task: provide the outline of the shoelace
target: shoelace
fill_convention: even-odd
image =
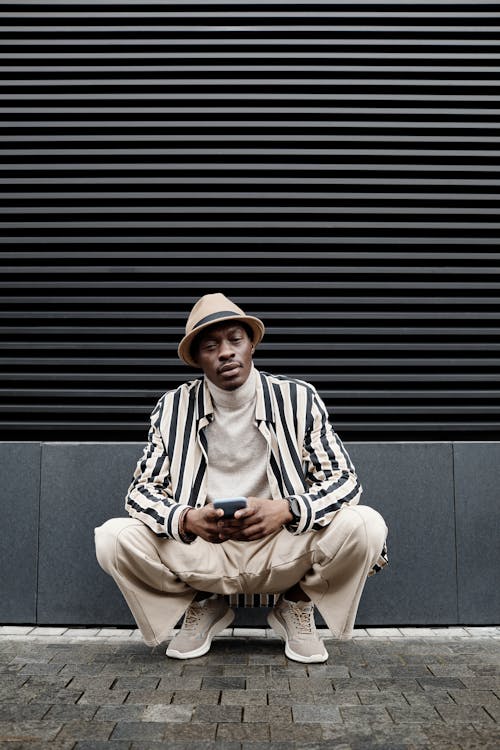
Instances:
[[[185,615],[183,626],[184,630],[191,630],[196,629],[200,620],[202,613],[201,608],[197,605],[191,605],[188,609]]]
[[[311,616],[312,610],[310,607],[306,608],[305,609],[299,606],[291,606],[291,612],[293,616],[297,630],[302,634],[310,634],[313,632],[312,627],[312,620]]]

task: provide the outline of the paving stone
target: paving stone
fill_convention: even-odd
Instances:
[[[267,693],[265,689],[260,690],[226,690],[222,691],[221,700],[221,704],[242,706],[246,705],[257,704],[260,706],[267,704]],[[206,695],[207,691],[204,691],[203,699],[206,703]]]
[[[236,723],[241,721],[242,713],[242,707],[231,705],[197,705],[194,710],[192,719],[193,723],[204,723],[208,722],[225,723]]]
[[[82,695],[78,701],[78,704],[123,704],[128,695],[128,690],[107,690],[95,689],[97,690],[87,689]]]
[[[32,703],[19,705],[18,703],[0,703],[0,721],[5,722],[11,721],[14,722],[22,722],[32,720],[41,720],[50,708],[47,704]],[[56,717],[50,717],[55,719]]]
[[[457,704],[474,704],[500,707],[500,699],[493,691],[487,690],[463,690],[459,691],[452,691],[451,696]]]
[[[83,705],[57,704],[49,707],[45,706],[48,710],[43,718],[56,721],[66,722],[70,720],[80,720],[89,721],[93,719],[98,709],[98,705]]]
[[[191,750],[196,750],[196,746],[200,739],[210,741],[214,741],[216,737],[216,733],[218,726],[223,726],[215,723],[205,723],[201,724],[197,723],[172,723],[168,724],[164,724],[164,739],[170,743],[173,741],[178,742],[190,742],[192,746]]]
[[[59,741],[57,739],[49,743],[45,741],[30,740],[28,743],[23,741],[4,741],[0,740],[0,750],[47,750],[48,746],[52,750],[74,750],[75,746],[74,740]]]
[[[160,682],[160,677],[152,676],[137,676],[133,677],[119,677],[113,683],[113,689],[140,690],[140,689],[149,690],[155,690],[158,686]]]
[[[167,691],[186,690],[200,690],[204,673],[200,673],[196,675],[190,674],[179,676],[180,675],[170,676],[167,678],[163,677],[160,682],[158,690],[159,689]]]
[[[126,698],[125,705],[136,704],[141,704],[148,705],[160,703],[165,705],[171,703],[174,693],[166,690],[159,689],[157,690],[131,690]]]
[[[208,675],[207,677],[203,677],[202,682],[202,689],[209,688],[224,690],[225,689],[245,689],[246,685],[246,681],[245,677],[229,677],[214,675]]]
[[[146,722],[142,721],[134,722],[128,722],[122,721],[115,724],[112,734],[111,739],[118,740],[139,740],[143,742],[150,740],[162,740],[164,736],[164,724],[157,722]]]
[[[308,747],[311,742],[323,740],[321,725],[309,723],[305,724],[293,723],[293,724],[276,726],[269,725],[271,740],[288,741],[293,743],[306,742]],[[258,727],[258,724],[254,725],[249,724],[248,727]]]
[[[297,703],[292,707],[293,719],[296,724],[307,723],[319,723],[340,722],[342,719],[339,708],[335,706],[331,706],[311,704],[301,704]]]
[[[98,722],[92,721],[72,720],[65,723],[57,739],[92,740],[107,740],[115,726],[114,722]]]
[[[141,721],[152,722],[159,722],[168,723],[172,722],[181,723],[186,723],[190,721],[193,714],[193,706],[183,705],[173,705],[175,704],[166,705],[158,704],[156,705],[145,708],[141,717]]]
[[[26,744],[33,741],[42,740],[48,743],[55,738],[62,728],[62,724],[48,721],[38,720],[29,720],[25,721],[0,721],[0,736],[4,742],[22,742]]]
[[[250,723],[263,723],[279,725],[284,723],[289,724],[292,720],[292,711],[291,707],[277,705],[265,706],[245,706],[243,713],[243,721]]]
[[[243,724],[237,723],[233,724],[227,723],[222,723],[217,725],[217,742],[230,740],[237,741],[265,741],[269,740],[270,734],[270,726],[264,723],[256,724]]]
[[[417,723],[422,724],[431,721],[438,721],[440,717],[434,706],[428,705],[397,707],[388,705],[387,710],[394,722],[398,724],[405,723]]]
[[[127,740],[122,741],[118,740],[97,741],[93,740],[85,740],[76,742],[78,743],[74,746],[74,750],[129,750],[130,746],[130,742]]]
[[[202,691],[188,690],[177,690],[173,693],[171,702],[175,704],[188,704],[195,705],[202,700],[204,704],[211,704],[215,705],[219,704],[221,691],[217,689],[206,689]],[[242,693],[246,691],[238,691]]]
[[[362,705],[364,706],[343,706],[339,709],[342,719],[347,722],[373,721],[380,720],[384,722],[389,721],[390,717],[385,707],[385,706],[372,705],[368,706]]]
[[[457,706],[437,704],[436,709],[445,722],[460,722],[469,723],[473,722],[482,724],[486,723],[489,724],[494,722],[494,718],[487,711],[483,706],[479,706],[463,705]]]
[[[94,721],[111,721],[115,722],[124,721],[137,721],[141,720],[144,711],[146,707],[145,705],[136,704],[132,705],[123,704],[121,705],[104,705],[99,707],[94,717]]]

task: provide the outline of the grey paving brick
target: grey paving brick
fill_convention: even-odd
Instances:
[[[220,690],[216,689],[204,689],[203,691],[187,690],[177,690],[173,693],[172,702],[175,704],[189,704],[196,705],[202,701],[205,704],[212,704],[217,705],[220,701]],[[237,691],[241,693],[246,691]]]
[[[51,707],[46,704],[32,703],[27,704],[7,703],[0,703],[0,721],[16,721],[21,722],[25,721],[42,719],[49,709]]]
[[[246,679],[244,676],[240,677],[233,676],[229,677],[214,675],[209,675],[202,678],[202,689],[209,688],[222,690],[227,689],[245,689],[246,685]]]
[[[35,740],[30,740],[28,743],[24,741],[2,741],[0,738],[0,750],[46,750],[50,747],[50,750],[74,750],[75,746],[74,740],[59,741],[59,740],[50,741],[50,745],[46,740],[39,741]]]
[[[372,691],[358,691],[359,701],[364,705],[384,705],[407,707],[408,703],[403,694],[395,692],[385,692],[370,690]]]
[[[166,677],[162,677],[158,689],[166,691],[187,690],[200,690],[203,677],[203,672],[195,674],[188,673],[181,675],[174,675]]]
[[[250,723],[265,723],[278,725],[279,724],[288,724],[292,722],[292,710],[290,706],[281,706],[277,705],[269,706],[257,706],[245,706],[243,712],[243,721]]]
[[[460,691],[452,691],[451,696],[457,704],[474,704],[500,707],[500,699],[492,690],[462,690]]]
[[[160,689],[156,690],[131,690],[128,694],[124,705],[137,704],[141,704],[148,705],[160,703],[165,705],[171,703],[174,693],[171,691]]]
[[[128,690],[113,690],[89,689],[84,691],[77,703],[79,704],[120,704],[124,702],[128,695]]]
[[[104,705],[99,707],[94,716],[94,721],[111,721],[115,722],[124,721],[137,721],[141,720],[146,705],[134,704],[130,705],[124,704],[120,705]]]
[[[221,704],[234,705],[238,705],[240,706],[258,704],[260,706],[267,704],[268,695],[265,689],[243,690],[237,690],[232,689],[222,691],[221,700],[220,699]],[[204,691],[204,700],[206,703],[206,699],[205,695],[207,691]]]
[[[323,739],[321,725],[308,723],[304,724],[294,723],[287,725],[283,725],[277,726],[269,725],[271,740],[286,741],[294,743],[308,743],[308,747],[313,741],[319,741]],[[247,727],[258,727],[259,725],[248,724]]]
[[[113,683],[113,689],[136,690],[144,689],[145,690],[155,690],[158,686],[160,682],[160,676],[138,676],[130,677],[118,677]]]
[[[431,721],[438,721],[440,717],[434,706],[428,705],[397,707],[388,705],[387,710],[394,722],[399,724],[403,723],[407,724],[411,724],[415,723],[420,724]]]
[[[302,704],[298,703],[292,706],[293,719],[296,724],[323,723],[338,722],[342,721],[340,709],[336,706],[317,705],[313,703],[309,704]]]
[[[270,737],[270,725],[263,723],[258,724],[238,723],[233,724],[225,723],[217,724],[217,742],[230,740],[243,742],[246,741],[268,741]]]
[[[62,724],[48,721],[38,720],[29,720],[25,721],[0,721],[0,736],[4,742],[22,742],[26,744],[34,741],[41,740],[48,742],[56,738],[62,727]]]
[[[77,720],[72,720],[65,723],[57,739],[92,740],[107,740],[115,726],[114,722],[101,722]]]
[[[74,746],[74,750],[129,750],[130,746],[130,742],[127,740],[122,741],[118,740],[117,741],[109,740],[105,741],[87,740],[77,742],[76,746]]]
[[[341,706],[339,710],[341,716],[344,721],[357,723],[361,721],[379,721],[386,722],[391,719],[385,706],[372,705],[368,706],[363,705],[361,706]]]
[[[437,677],[422,678],[418,678],[418,682],[424,690],[440,688],[450,691],[457,689],[461,689],[464,687],[464,683],[459,678],[451,677]]]
[[[54,721],[66,722],[70,720],[83,720],[88,721],[93,719],[98,709],[98,705],[85,705],[63,704],[51,705],[50,707],[46,706],[48,710],[44,718]]]
[[[436,709],[445,722],[460,722],[469,723],[473,722],[481,724],[494,722],[494,718],[490,715],[484,707],[479,705],[463,705],[457,706],[437,704]]]
[[[332,680],[326,677],[295,677],[293,676],[289,678],[290,692],[300,695],[306,691],[315,694],[324,694],[331,695],[333,692],[333,687]]]
[[[162,740],[164,737],[164,725],[158,722],[126,722],[122,721],[115,724],[112,734],[111,739],[116,740],[138,740],[142,742],[146,742],[150,740]]]
[[[141,717],[142,721],[150,722],[177,723],[186,723],[191,720],[193,713],[193,706],[183,705],[176,705],[172,704],[168,705],[157,704],[145,708]]]
[[[201,724],[185,723],[171,723],[164,725],[164,740],[170,742],[174,741],[179,742],[190,742],[196,746],[200,739],[214,741],[216,737],[216,733],[218,726],[223,726],[215,723],[205,723]]]
[[[247,676],[246,681],[246,689],[262,689],[264,686],[269,690],[280,692],[290,692],[289,677],[278,677],[268,674],[264,676]]]
[[[241,721],[243,707],[231,705],[196,705],[192,718],[193,723],[205,723],[209,722],[224,723],[237,723]]]

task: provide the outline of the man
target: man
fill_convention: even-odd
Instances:
[[[314,604],[336,638],[349,639],[366,577],[385,564],[386,524],[375,510],[358,504],[362,490],[347,452],[329,424],[326,407],[310,383],[256,371],[252,357],[265,332],[261,320],[247,314],[221,293],[204,295],[192,308],[178,352],[184,363],[203,371],[203,376],[163,395],[152,413],[148,440],[125,501],[130,518],[112,519],[96,530],[97,561],[117,582],[148,645],[161,644],[185,611],[184,623],[167,648],[168,657],[183,659],[194,658],[208,652],[213,637],[232,622],[234,614],[223,595],[243,593],[281,594],[267,621],[285,641],[285,655],[302,663],[324,662],[329,656],[314,624]],[[245,496],[248,504],[228,519],[213,504],[214,499]]]

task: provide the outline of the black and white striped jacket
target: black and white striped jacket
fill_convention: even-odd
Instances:
[[[300,523],[294,533],[298,534],[327,526],[344,503],[358,504],[362,489],[346,450],[329,422],[326,407],[313,386],[304,381],[258,372],[255,423],[268,444],[267,476],[273,499],[293,497],[297,499],[301,513]],[[152,413],[148,442],[138,463],[126,499],[126,509],[131,516],[141,520],[157,534],[180,541],[178,525],[180,515],[186,506],[199,507],[205,505],[207,488],[207,440],[205,429],[213,418],[213,408],[209,390],[203,376],[162,395]],[[385,551],[375,569],[386,564]]]

